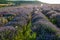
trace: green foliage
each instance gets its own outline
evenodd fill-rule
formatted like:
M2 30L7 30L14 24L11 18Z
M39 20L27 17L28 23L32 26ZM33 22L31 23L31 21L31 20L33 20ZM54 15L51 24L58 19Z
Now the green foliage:
M56 19L53 18L49 20L54 24L56 24L57 20L56 22Z
M15 14L11 15L13 14L8 14L3 16L9 21L13 20L13 18L17 15Z
M6 31L0 32L0 34L1 40L36 40L36 33L34 32L32 32L31 28L30 30L31 24L31 22L29 22L29 24L22 27L22 28L21 30L19 26L16 27L16 33L13 33L15 32L8 30L4 30Z
M32 32L31 27L32 26L31 21L31 13L29 16L29 20L28 24L23 26L23 27L16 26L17 34L15 35L13 40L36 40L36 33L34 32Z
M13 16L10 16L6 19L9 21L11 21L13 18Z
M13 40L36 40L36 33L34 32L32 32L31 28L30 30L31 24L31 22L29 22L28 25L22 27L22 28L21 30L18 26L17 29L17 34L15 35Z
M2 32L1 30L0 35L0 40L11 40L14 36L14 32L13 32L10 30L5 30Z
M36 40L36 33L34 32L32 32L31 27L32 26L31 21L31 15L28 17L30 18L27 25L22 26L22 27L19 25L18 25L15 27L16 31L15 29L16 32L15 33L11 31L7 30L5 30L5 31L0 33L1 35L1 40ZM5 21L5 17L3 20L4 21L3 24ZM11 18L10 16L9 18ZM10 37L10 35L11 35L11 36Z
M1 24L0 22L1 25L0 26L5 24L9 21L4 17L0 17L0 20Z
M56 40L59 40L60 38L60 33L57 33L56 36Z
M6 6L1 6L0 4L0 8L4 7Z
M5 16L1 15L4 17L0 17L0 26L2 26L12 20L13 20L13 19L16 15L17 14L11 15L9 14Z
M50 18L46 17L48 20L54 24L56 24L57 21L56 18Z

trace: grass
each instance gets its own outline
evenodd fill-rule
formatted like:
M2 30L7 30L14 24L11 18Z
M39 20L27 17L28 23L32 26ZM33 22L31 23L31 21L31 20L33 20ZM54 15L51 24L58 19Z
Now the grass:
M18 26L17 31L17 35L15 35L14 40L36 40L36 33L33 32L31 35L32 30L30 29L31 25L31 21L27 26L23 26L21 31ZM20 35L20 36L19 37L19 35Z

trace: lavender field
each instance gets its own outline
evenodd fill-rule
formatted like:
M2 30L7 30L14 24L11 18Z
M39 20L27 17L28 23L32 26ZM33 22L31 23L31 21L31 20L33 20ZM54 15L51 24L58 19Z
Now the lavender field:
M34 5L28 4L30 5L26 5L22 6L24 5L20 6L17 6L13 7L15 6L10 7L6 7L0 8L0 40L60 40L60 6L59 5L49 4L38 5Z

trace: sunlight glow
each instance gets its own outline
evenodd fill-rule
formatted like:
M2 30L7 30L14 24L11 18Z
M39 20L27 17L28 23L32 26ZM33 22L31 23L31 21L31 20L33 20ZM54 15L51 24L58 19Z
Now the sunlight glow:
M60 4L60 0L37 0L45 3L54 4Z

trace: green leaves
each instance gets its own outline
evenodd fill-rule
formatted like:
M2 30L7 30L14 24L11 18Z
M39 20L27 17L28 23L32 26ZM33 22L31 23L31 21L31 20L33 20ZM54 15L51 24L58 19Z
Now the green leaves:
M19 26L17 29L17 35L14 36L14 40L36 40L36 33L33 32L31 35L31 31L32 33L31 26L31 20L27 25L22 27L22 30L18 28L20 28Z
M23 26L24 27L17 26L16 30L17 34L15 35L13 40L36 40L36 33L34 32L32 32L31 27L32 26L31 21L31 15L29 16L30 20L29 19L28 24ZM21 30L21 28L22 28L22 29Z
M54 19L50 19L50 21L54 24L56 24L57 20L56 22L56 19L52 18Z

